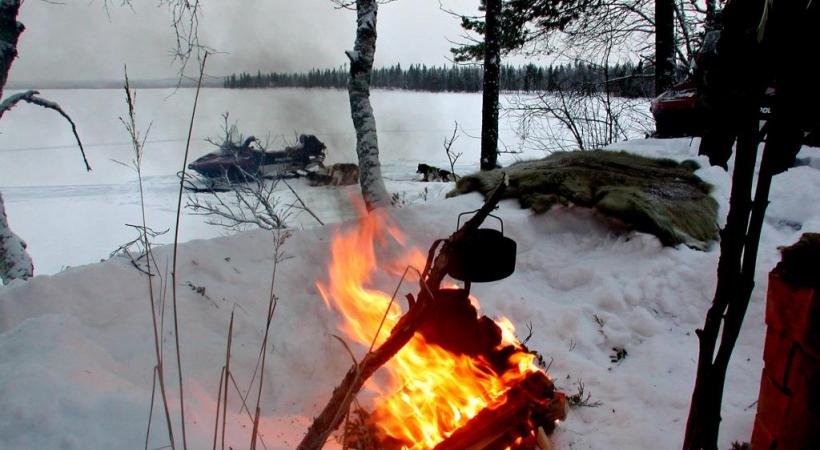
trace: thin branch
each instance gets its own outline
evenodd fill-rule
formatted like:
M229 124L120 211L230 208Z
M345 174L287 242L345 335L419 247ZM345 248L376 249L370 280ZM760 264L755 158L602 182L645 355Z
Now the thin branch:
M458 138L458 132L459 126L457 120L454 124L453 135L449 138L445 138L443 145L444 149L449 161L451 172L454 178L454 181L458 181L460 177L456 174L455 169L455 164L460 157L462 156L463 152L456 152L452 150L452 146Z
M296 192L283 177L282 180L292 193L300 204L303 210L307 211L320 225L324 226L325 224L311 209L307 207L307 206L301 198Z
M49 109L56 111L70 123L74 137L80 149L83 160L87 171L91 171L92 169L89 163L81 140L78 134L76 125L69 115L62 109L58 103L54 102L38 97L39 92L35 90L29 90L24 92L15 94L8 97L0 103L0 118L9 110L13 108L18 102L23 101Z

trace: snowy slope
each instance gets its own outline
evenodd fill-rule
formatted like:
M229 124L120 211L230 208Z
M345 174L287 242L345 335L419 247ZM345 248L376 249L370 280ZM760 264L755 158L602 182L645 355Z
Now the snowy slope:
M500 282L472 286L486 314L508 316L524 335L529 322L535 332L529 344L552 362L550 372L559 388L574 394L579 379L600 407L574 409L552 438L558 449L672 449L680 446L695 370L698 343L693 330L701 325L714 290L717 246L709 252L661 247L654 236L612 230L588 210L559 208L539 217L507 200L499 212L505 222L505 231L519 243L516 274ZM122 257L0 288L0 448L143 448L148 420L154 354L146 279ZM232 365L241 389L246 389L255 365L263 330L272 261L271 236L264 231L251 231L228 237L189 242L180 246L179 305L188 437L190 448L210 448L220 370L224 359L226 333L232 306L236 311ZM292 257L280 265L275 286L280 302L272 324L272 350L268 356L262 405L262 432L268 449L292 449L349 365L349 358L330 334L337 333L338 317L324 307L314 282L326 279L332 230L355 225L346 223L296 231L284 247ZM720 445L750 438L762 362L766 274L778 260L777 246L794 242L802 231L820 231L820 172L809 164L777 177L764 230L754 294L729 372ZM400 184L418 204L393 211L393 219L408 235L408 244L426 250L432 241L454 231L457 213L477 208L482 202L477 194L446 200L438 199L445 184L429 184L436 192L425 199L417 194L424 185L404 181ZM646 140L618 144L612 148L680 159L694 156L689 140ZM230 446L247 448L251 424L231 391L228 434ZM163 340L170 397L177 396L170 305L166 305ZM704 168L697 173L716 186L715 194L725 218L730 177L720 169ZM150 449L168 444L162 414L157 407L152 424ZM373 280L373 287L390 292L398 280L384 273ZM614 347L627 349L628 355L616 364L609 361ZM161 267L170 259L169 247L155 250ZM804 149L802 157L812 157L818 149ZM203 296L188 284L205 288Z

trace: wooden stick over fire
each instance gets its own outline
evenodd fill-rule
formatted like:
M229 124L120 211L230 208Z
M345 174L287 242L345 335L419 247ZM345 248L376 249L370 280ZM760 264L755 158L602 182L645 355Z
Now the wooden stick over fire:
M314 420L296 450L320 450L333 431L339 427L355 396L369 378L407 344L424 321L429 304L433 301L440 288L440 284L447 273L448 266L454 257L453 244L463 239L479 227L500 201L507 186L508 181L506 175L497 188L491 193L477 213L444 242L438 254L430 267L426 269L420 281L420 290L417 296L417 301L411 305L407 312L391 331L390 335L382 345L366 354L360 362L350 368L341 382L334 390L330 399L324 409ZM436 247L434 243L430 253L431 258Z

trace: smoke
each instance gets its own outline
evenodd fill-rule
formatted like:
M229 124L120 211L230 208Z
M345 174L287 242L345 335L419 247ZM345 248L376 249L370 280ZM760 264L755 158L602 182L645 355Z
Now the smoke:
M22 82L65 80L118 80L122 78L122 67L126 63L133 79L174 78L179 68L173 64L174 36L168 9L152 1L132 1L133 8L119 6L119 2L109 2L108 8L99 0L90 2L78 1L62 4L34 1L24 2L19 20L27 26L19 45L20 55L11 72L11 81ZM207 70L210 75L219 76L234 72L305 71L315 67L323 68L336 67L347 62L343 52L352 47L355 34L355 11L335 9L329 0L207 0L202 3L199 32L200 42L219 52L211 58ZM376 65L400 63L448 64L450 44L460 33L458 21L438 8L438 3L433 1L403 0L380 7ZM471 0L449 0L446 6L473 5L461 9L468 11L475 8Z

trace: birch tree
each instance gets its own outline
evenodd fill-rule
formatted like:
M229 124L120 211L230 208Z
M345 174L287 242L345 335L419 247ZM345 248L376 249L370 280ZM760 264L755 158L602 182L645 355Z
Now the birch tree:
M8 223L1 192L0 194L0 281L4 284L8 284L11 280L18 279L27 279L33 276L33 264L31 259L26 250L26 243L10 230Z
M58 104L45 99L39 96L39 92L33 90L17 93L3 99L4 88L11 67L18 54L17 48L18 40L26 27L16 20L23 0L0 0L0 101L0 119L7 112L21 102L32 104L56 111L68 120L81 151L87 171L91 169L86 157L74 123ZM33 276L33 266L32 261L26 250L26 244L9 227L2 197L0 194L0 279L4 284L14 279L26 279Z
M0 281L5 284L14 279L27 279L33 275L33 265L31 259L27 253L25 244L9 227L3 201L2 194L0 194ZM16 46L19 36L24 30L23 25L16 20L20 5L20 0L0 0L0 100L3 96L3 88L7 80L9 68L17 54Z
M362 0L350 1L332 0L336 4L345 8L352 8L355 3L357 18L357 31L353 50L345 52L350 61L350 75L348 87L352 121L356 132L357 143L356 148L360 171L359 181L365 204L368 210L389 205L389 197L381 173L376 123L370 99L370 84L376 46L378 4L393 1Z

